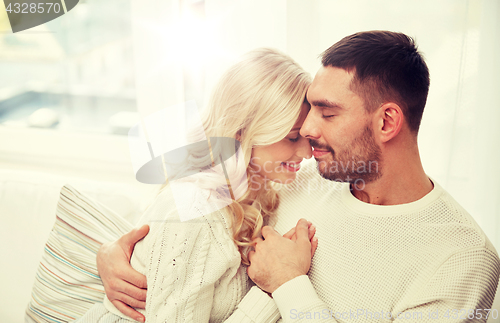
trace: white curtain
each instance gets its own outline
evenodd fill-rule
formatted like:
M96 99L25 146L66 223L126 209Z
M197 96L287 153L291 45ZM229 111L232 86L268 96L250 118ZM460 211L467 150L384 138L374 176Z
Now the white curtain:
M500 229L500 154L498 150L500 143L500 64L497 55L500 51L500 2L496 0L429 0L409 1L373 0L340 1L326 0L277 0L273 1L257 0L207 0L203 1L155 0L132 0L139 112L144 115L184 100L183 78L187 72L203 77L203 96L205 100L221 72L238 56L252 48L268 46L286 51L313 75L319 66L318 54L343 37L358 31L380 29L403 32L415 38L428 63L431 76L431 88L419 136L419 144L424 168L428 174L448 190L455 198L477 221L499 251L500 239L496 236ZM204 40L198 39L191 32L192 45L183 48L191 55L190 60L166 59L173 48L162 44L168 44L168 40L159 38L158 32L147 28L154 24L168 26L173 18L179 18L179 7L186 3L204 2L205 16L202 26Z

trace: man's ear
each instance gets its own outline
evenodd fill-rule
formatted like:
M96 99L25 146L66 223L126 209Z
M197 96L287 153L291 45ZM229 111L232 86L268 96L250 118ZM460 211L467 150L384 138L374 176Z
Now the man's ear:
M379 137L382 142L387 142L396 137L401 130L404 122L404 116L402 110L398 104L391 102L389 102L382 105L377 112Z

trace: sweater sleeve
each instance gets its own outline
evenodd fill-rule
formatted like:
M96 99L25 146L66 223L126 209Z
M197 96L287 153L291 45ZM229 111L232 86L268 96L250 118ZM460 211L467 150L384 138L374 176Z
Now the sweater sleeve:
M331 314L327 304L320 299L306 274L295 278L287 282L274 291L272 295L281 315L283 322L310 322L314 319L314 322L338 322Z
M486 322L495 295L500 273L500 262L495 252L485 248L472 248L467 250L463 250L450 256L412 298L403 310L388 311L383 314L377 313L362 312L350 313L356 318L371 319L383 322L442 322L458 323L467 322ZM334 315L338 309L331 309L319 298L307 276L302 275L282 285L273 293L273 297L278 307L284 322L310 322L313 318L315 322L338 322Z
M253 286L239 304L235 311L233 313L224 323L274 323L280 318L280 314L274 300L257 286Z
M212 308L215 284L228 269L228 263L216 245L209 228L206 223L188 222L181 222L175 223L168 222L164 223L152 223L150 231L151 237L148 247L150 254L148 261L146 274L148 286L145 316L147 322L208 322Z

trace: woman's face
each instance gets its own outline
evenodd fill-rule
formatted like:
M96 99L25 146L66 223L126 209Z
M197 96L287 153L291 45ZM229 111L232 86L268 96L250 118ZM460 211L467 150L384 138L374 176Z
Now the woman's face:
M290 183L295 179L297 170L299 170L301 161L305 158L307 159L312 157L312 150L308 139L300 136L299 131L306 117L310 107L308 103L304 103L301 108L301 114L290 132L285 138L278 142L267 146L260 146L252 149L252 158L251 163L256 173L268 180L285 184Z

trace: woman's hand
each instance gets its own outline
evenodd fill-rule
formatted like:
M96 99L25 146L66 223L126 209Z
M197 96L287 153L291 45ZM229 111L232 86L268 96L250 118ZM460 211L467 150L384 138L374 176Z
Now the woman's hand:
M252 281L263 290L269 293L273 293L278 287L299 276L306 275L309 271L312 257L316 248L317 239L311 237L314 229L306 219L300 219L295 229L295 233L289 232L286 236L282 236L272 228L268 226L262 227L262 234L263 238L257 238L252 241L255 242L254 249L247 254L251 265L247 269L247 274Z
M316 231L316 227L309 221L308 220L308 225L309 231L308 229L309 238L311 245L311 259L312 259L314 255L318 245L318 240L315 236ZM293 241L297 240L296 231L296 227L293 227L293 228L283 235L283 237L287 238Z
M113 242L106 243L102 245L97 254L97 266L99 274L103 283L106 294L108 298L120 312L138 321L145 322L145 316L138 312L132 307L144 309L146 304L147 284L146 277L133 269L130 264L130 260L135 244L140 240L146 236L149 231L149 226L145 225L138 229L134 229L117 240Z

